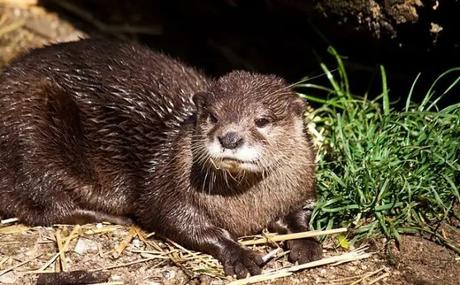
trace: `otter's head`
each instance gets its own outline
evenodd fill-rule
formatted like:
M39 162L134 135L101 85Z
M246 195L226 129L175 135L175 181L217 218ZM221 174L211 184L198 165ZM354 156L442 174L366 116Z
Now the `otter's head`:
M297 97L283 80L275 76L270 76L238 71L228 74L218 79L207 91L196 94L193 99L197 108L197 121L193 145L196 156L200 163L207 163L216 169L221 169L233 173L248 172L257 173L267 171L284 163L288 163L297 147L305 145L305 136L303 130L303 120L302 116L305 108L305 103Z

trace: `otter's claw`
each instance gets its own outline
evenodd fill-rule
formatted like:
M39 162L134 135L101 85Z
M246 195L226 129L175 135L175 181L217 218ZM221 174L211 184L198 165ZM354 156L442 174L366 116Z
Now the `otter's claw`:
M226 254L225 260L223 260L224 271L228 275L235 276L240 279L246 277L250 274L251 275L257 275L261 273L261 266L264 262L261 256L254 252L250 250L242 248L234 248Z
M289 257L289 261L294 263L297 262L301 264L320 259L322 258L322 248L319 242L314 239L310 238L303 239L293 240L288 241L287 246L290 251Z

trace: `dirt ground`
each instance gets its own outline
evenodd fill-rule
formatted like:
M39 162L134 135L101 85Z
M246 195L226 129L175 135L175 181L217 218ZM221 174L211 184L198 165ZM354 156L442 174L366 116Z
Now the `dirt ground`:
M207 255L197 255L168 242L152 238L146 238L145 232L140 235L133 234L133 228L112 225L60 226L49 228L38 227L32 228L14 224L0 228L0 284L35 284L39 273L60 271L64 270L68 271L85 270L100 272L108 276L108 284L226 284L232 280L223 276L221 265ZM392 246L386 249L383 240L370 242L369 252L376 252L371 257L335 266L329 265L305 270L286 278L264 282L264 284L441 284L460 284L460 257L451 251L426 239L415 236L403 236L399 250ZM274 260L269 262L263 270L276 269L291 265L287 260L285 253L279 252ZM345 252L336 246L334 238L328 238L323 245L325 256L333 256ZM264 252L271 251L274 247L259 247L255 249ZM58 249L64 247L64 266Z
M231 280L224 277L220 265L211 257L190 252L168 242L151 238L144 234L139 234L132 228L109 225L90 225L77 228L73 226L58 226L50 228L37 227L31 228L12 223L0 225L0 284L35 284L40 272L87 270L108 274L109 284L226 284ZM460 284L460 257L453 252L444 247L417 236L403 236L399 249L394 246L385 246L385 240L371 242L369 251L376 253L369 258L334 266L330 265L304 270L289 277L265 282L265 284L454 284ZM54 42L75 40L86 35L58 16L34 5L35 1L14 1L0 0L0 68L17 55L31 48ZM324 244L324 256L332 256L345 252L335 246L335 238L330 238ZM289 265L284 252L279 252L277 258L267 264L266 269L274 269ZM451 237L460 241L459 232L452 232ZM273 250L262 247L257 249L264 251Z

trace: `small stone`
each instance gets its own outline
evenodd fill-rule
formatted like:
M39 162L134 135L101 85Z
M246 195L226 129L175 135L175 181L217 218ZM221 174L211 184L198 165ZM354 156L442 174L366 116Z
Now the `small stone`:
M139 248L140 248L142 244L140 240L136 238L135 237L132 241L132 245L133 247L138 249Z
M97 242L94 241L89 239L83 238L79 238L75 247L74 251L79 254L82 255L86 253L94 253L98 252L98 246Z
M162 274L164 277L165 278L169 280L174 278L176 276L176 272L175 271L165 270L167 271L163 271Z

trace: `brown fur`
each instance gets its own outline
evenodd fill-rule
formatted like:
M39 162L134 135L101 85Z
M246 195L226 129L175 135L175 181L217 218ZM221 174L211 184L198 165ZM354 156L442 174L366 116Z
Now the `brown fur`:
M194 69L168 57L133 44L94 40L85 40L73 43L61 44L35 50L13 62L0 77L0 211L3 215L14 216L29 224L48 225L61 222L92 221L103 219L120 222L132 220L148 230L153 230L186 246L212 254L222 261L226 272L242 277L247 273L256 274L260 272L261 258L233 241L236 236L256 233L274 221L283 221L277 230L289 232L308 229L307 216L301 209L305 201L314 198L314 156L309 141L303 132L302 115L304 103L295 97L285 82L277 77L240 72L233 72L215 80L207 78ZM256 172L216 168L215 162L207 157L205 143L223 136L232 129L249 144L260 146L264 153L257 165L264 171ZM293 245L298 256L291 259L303 262L320 257L319 245L310 239ZM254 125L260 114L270 118L270 127L265 130ZM211 112L219 117L219 121L210 120Z

